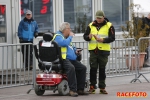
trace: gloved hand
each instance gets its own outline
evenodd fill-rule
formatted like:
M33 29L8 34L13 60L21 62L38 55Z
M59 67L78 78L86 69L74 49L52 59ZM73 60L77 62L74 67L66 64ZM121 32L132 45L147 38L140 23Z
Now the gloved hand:
M35 33L34 36L35 38L38 37L38 33Z
M23 39L21 38L19 38L19 42L22 43L23 41Z

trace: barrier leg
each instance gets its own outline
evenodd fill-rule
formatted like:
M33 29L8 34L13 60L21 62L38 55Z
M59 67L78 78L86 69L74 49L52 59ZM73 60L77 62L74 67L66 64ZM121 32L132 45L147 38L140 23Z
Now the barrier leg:
M149 84L149 81L144 75L140 73L138 77L139 78L140 76L144 76L143 77Z
M36 79L35 81L36 73L36 63L35 58L36 60L35 55L35 54L34 51L35 52L33 48L33 70L32 73L33 71L32 76L33 81L32 88L27 91L27 95L28 94L32 91L30 90L34 90Z
M141 81L139 79L140 75L139 74L139 70L137 68L136 66L136 70L135 79L131 80L131 82L129 83L136 82L138 80L141 84Z
M140 76L143 76L144 79L149 83L149 81L144 75L140 73L137 78L133 79L130 83L134 82L132 81L136 82L138 79L141 84L141 81L139 79Z
M141 76L142 75L148 83L149 83L148 79L142 74L139 75Z
M135 75L135 79L131 80L131 82L129 83L136 82L138 80L141 84L141 81L139 79L140 76L137 77L137 75Z

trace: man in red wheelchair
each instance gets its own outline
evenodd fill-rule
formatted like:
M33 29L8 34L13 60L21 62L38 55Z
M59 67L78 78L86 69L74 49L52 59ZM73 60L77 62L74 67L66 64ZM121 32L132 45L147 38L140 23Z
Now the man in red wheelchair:
M86 76L86 66L81 63L81 62L77 60L77 54L81 52L81 50L80 49L76 49L72 44L72 39L74 35L75 34L71 32L70 25L68 22L64 22L60 25L59 30L60 31L57 31L53 38L54 41L58 43L58 44L61 48L62 57L63 61L63 68L65 71L67 75L69 87L70 89L70 93L69 91L70 96L77 97L79 95L88 95L88 93L84 91Z

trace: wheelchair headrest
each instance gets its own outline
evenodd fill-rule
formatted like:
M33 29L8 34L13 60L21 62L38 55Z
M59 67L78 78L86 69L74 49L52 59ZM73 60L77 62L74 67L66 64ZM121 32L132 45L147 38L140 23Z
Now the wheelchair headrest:
M43 36L44 41L51 41L53 38L53 34L51 33L45 33Z

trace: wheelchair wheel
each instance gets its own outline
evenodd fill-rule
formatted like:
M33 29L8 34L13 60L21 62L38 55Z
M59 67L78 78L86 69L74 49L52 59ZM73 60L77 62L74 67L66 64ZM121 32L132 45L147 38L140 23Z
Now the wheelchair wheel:
M58 86L58 92L59 94L64 96L68 94L69 93L69 89L68 82L66 80L62 80L62 81Z
M39 85L35 85L35 88L34 88L36 95L40 96L44 94L45 90L41 90L41 89Z

